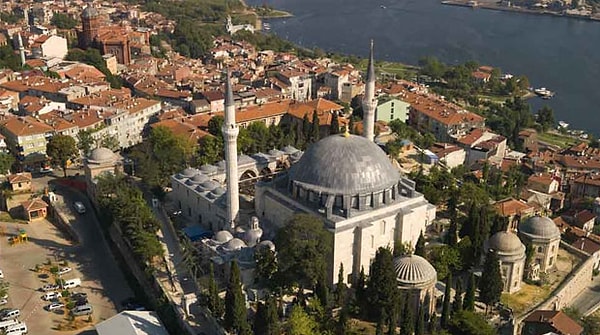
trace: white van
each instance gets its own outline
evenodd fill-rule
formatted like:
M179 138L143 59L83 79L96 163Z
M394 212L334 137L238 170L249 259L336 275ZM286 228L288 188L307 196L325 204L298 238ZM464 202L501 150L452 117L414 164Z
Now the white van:
M15 319L9 319L11 320L0 321L0 330L6 330L8 327L16 325L20 322L19 321Z
M11 309L13 310L9 310L3 313L0 319L3 321L14 319L18 318L20 315L20 310L18 309Z
M86 210L86 209L82 202L78 201L75 201L73 204L73 206L77 213L81 214L85 214Z
M19 322L18 324L11 326L10 326L5 330L5 334L8 335L17 335L26 334L28 331L26 324L23 322Z
M93 310L92 306L90 304L86 304L84 305L75 307L72 311L72 315L77 316L88 315L92 314Z
M75 278L73 279L65 280L62 286L63 289L69 289L81 286L81 279L79 278Z

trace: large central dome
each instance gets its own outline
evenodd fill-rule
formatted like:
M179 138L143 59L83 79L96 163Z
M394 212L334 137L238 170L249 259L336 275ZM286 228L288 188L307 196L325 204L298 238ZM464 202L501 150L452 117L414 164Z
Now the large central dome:
M307 151L303 154L299 162L292 166L290 173L290 178L292 182L300 184L306 189L326 193L338 195L353 195L377 192L387 189L398 183L400 179L399 173L392 165L383 150L374 143L363 137L352 135L333 135L323 139L309 147Z

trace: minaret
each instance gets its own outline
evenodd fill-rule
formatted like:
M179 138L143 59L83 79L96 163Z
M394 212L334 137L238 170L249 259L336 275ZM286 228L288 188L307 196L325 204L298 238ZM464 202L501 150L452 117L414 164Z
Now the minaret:
M369 61L368 63L367 74L364 97L362 101L363 113L363 136L372 141L374 140L375 111L377 106L377 102L375 98L375 75L373 53L373 40L371 40L370 49Z
M231 80L229 70L226 73L225 112L225 118L222 128L222 132L225 144L226 175L227 187L227 220L230 230L235 229L235 225L238 218L239 208L239 195L237 149L237 137L239 132L239 128L236 123L235 118L235 107L231 85Z
M18 35L18 45L20 57L21 62L21 66L24 66L26 62L25 53L22 38L19 32Z

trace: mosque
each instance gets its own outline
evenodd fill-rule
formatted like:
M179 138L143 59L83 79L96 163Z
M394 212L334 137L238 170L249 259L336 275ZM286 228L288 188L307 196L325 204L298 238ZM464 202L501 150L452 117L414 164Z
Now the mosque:
M341 263L346 272L345 281L351 284L362 268L368 273L370 264L378 248L383 247L393 248L395 240L415 246L420 233L435 219L436 209L415 188L415 182L403 176L395 169L382 149L374 143L374 122L377 103L375 97L375 75L373 57L373 44L371 44L363 106L364 116L364 137L348 134L338 134L327 137L310 146L305 152L289 147L263 154L249 156L237 154L237 138L239 130L235 120L235 109L229 74L226 82L225 119L222 129L225 145L225 161L214 166L208 165L195 169L187 169L171 177L173 193L172 197L189 220L198 222L202 227L215 233L214 238L226 238L213 244L236 243L228 248L242 249L247 246L260 244L260 236L272 236L277 229L284 226L296 213L308 213L321 218L333 239L333 254L329 262L328 273L331 284L337 282L337 276ZM265 168L276 169L277 166L292 166L288 169L282 169L271 181L258 181L254 186L252 215L256 216L258 220L243 218L246 214L240 211L240 179ZM428 289L432 273L428 269L426 281ZM246 233L261 228L261 235Z

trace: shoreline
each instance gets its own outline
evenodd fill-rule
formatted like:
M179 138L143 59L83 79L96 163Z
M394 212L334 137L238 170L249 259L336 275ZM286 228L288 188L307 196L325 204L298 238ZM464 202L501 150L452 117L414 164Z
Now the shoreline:
M587 16L547 10L538 10L519 7L512 7L502 6L495 3L482 3L466 0L443 0L440 4L446 5L464 7L475 9L482 8L482 9L529 14L538 15L542 15L560 17L591 21L600 22L600 17Z

